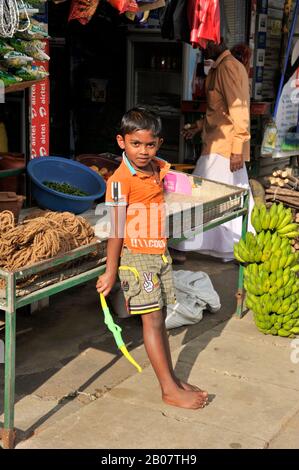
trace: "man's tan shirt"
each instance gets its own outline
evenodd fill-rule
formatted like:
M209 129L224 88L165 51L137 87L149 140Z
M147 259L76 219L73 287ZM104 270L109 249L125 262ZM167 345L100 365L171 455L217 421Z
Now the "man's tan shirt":
M250 160L250 106L249 83L248 76L245 67L227 50L221 54L213 66L208 75L206 81L207 107L206 116L204 120L202 139L203 143L202 155L206 155L216 153L228 158L233 154L242 154L245 162Z

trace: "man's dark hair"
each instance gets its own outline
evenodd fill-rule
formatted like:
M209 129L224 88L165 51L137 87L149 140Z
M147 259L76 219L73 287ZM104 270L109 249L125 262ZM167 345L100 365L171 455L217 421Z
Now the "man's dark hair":
M160 117L155 113L149 109L145 107L134 107L125 113L123 117L121 122L120 133L123 137L128 134L141 130L147 130L152 132L155 137L160 137L162 132L162 126Z

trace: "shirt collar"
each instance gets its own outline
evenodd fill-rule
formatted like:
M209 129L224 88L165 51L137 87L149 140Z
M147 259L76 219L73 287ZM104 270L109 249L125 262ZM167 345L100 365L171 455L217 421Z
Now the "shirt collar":
M212 66L212 68L217 68L217 66L221 63L224 58L232 54L231 53L229 50L225 50L217 59Z
M123 161L129 170L132 175L136 175L137 172L132 165L126 155L124 151L122 155L123 157Z
M160 178L163 179L170 169L171 166L168 162L163 159L158 157L154 157L153 160L157 163L160 168ZM124 151L123 153L123 161L126 166L132 175L137 175L141 177L147 177L147 175L137 171L132 165L125 153Z

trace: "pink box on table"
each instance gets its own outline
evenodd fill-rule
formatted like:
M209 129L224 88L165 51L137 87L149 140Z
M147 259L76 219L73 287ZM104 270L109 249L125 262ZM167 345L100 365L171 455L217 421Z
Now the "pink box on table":
M169 171L171 172L168 172L164 179L164 190L167 192L174 192L188 195L192 195L192 188L191 183L189 178L186 174L179 172Z

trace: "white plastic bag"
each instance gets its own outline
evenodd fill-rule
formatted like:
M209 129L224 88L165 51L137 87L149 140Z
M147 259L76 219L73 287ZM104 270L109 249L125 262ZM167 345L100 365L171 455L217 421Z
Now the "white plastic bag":
M196 272L179 270L173 272L177 303L167 306L166 328L170 329L199 322L203 316L203 310L207 309L212 312L218 311L221 307L219 296L215 290L209 277L205 272Z

